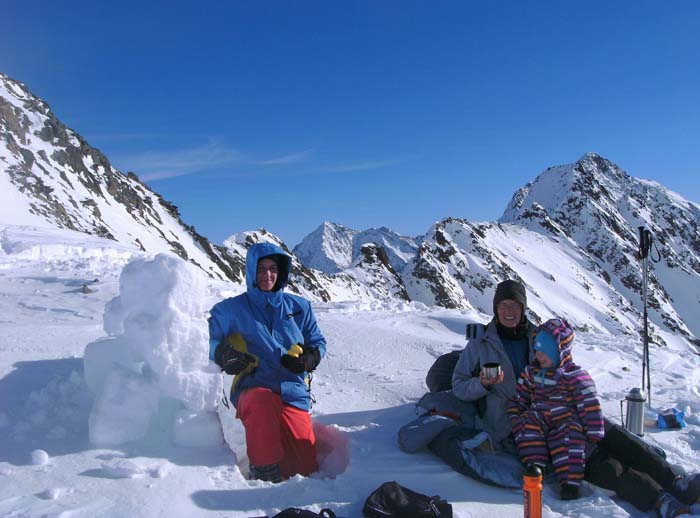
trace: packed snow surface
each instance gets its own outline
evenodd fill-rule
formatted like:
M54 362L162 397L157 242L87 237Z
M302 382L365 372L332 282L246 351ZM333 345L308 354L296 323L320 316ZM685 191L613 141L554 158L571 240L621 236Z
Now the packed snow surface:
M426 390L423 378L437 356L464 347L464 323L489 319L479 312L428 309L420 304L341 303L314 306L320 326L328 341L328 354L313 377L315 403L312 413L318 435L321 472L307 479L298 476L278 485L245 479L245 443L239 423L221 401L222 389L230 384L207 359L206 310L232 292L231 285L206 278L198 271L172 255L148 256L112 242L65 231L9 226L0 228L3 237L0 255L0 494L0 516L62 517L221 516L239 517L271 515L291 505L316 510L330 506L339 516L360 517L364 499L383 482L393 480L424 494L438 494L452 503L455 517L509 517L522 515L522 493L487 486L458 474L429 452L410 455L400 451L395 440L398 429L414 417L414 403ZM648 425L644 439L665 448L669 459L691 471L700 470L700 360L683 341L669 340L668 348L651 347L652 397L648 418L672 406L685 412L688 428L665 432ZM641 345L630 337L578 332L573 357L594 377L606 414L619 421L621 399L641 381ZM637 517L646 515L602 490L586 484L581 499L562 503L550 487L544 488L544 517Z

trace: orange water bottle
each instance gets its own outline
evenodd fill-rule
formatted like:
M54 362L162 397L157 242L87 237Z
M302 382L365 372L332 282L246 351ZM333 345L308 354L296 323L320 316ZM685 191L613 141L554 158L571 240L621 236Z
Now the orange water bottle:
M542 473L539 467L535 464L530 464L527 468L523 477L524 495L524 518L542 518Z

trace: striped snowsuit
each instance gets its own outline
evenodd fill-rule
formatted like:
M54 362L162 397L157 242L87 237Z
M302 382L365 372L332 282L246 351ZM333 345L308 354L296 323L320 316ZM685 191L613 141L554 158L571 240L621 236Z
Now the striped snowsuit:
M579 485L584 476L586 441L598 442L604 437L603 418L594 383L590 376L584 369L573 363L571 355L574 333L566 321L554 318L541 325L539 329L549 331L558 339L560 358L559 368L541 369L536 360L523 371L517 383L515 397L509 402L508 411L511 419L513 434L523 464L535 463L545 465L551 460L560 484Z

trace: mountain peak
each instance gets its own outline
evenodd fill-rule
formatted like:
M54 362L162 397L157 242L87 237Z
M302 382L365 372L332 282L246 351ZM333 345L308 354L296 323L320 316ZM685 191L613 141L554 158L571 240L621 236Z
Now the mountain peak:
M499 222L518 225L548 236L564 237L581 248L587 263L587 270L596 274L628 300L639 300L642 281L638 255L638 228L643 227L650 231L658 246L661 265L650 269L649 285L654 286L650 304L655 306L665 327L688 336L688 332L700 335L700 326L686 316L691 303L685 291L696 293L700 287L700 231L697 224L700 208L658 184L634 178L612 162L594 153L587 153L576 163L547 169L534 180L517 191ZM675 301L687 301L678 305Z
M534 180L517 190L499 221L505 223L517 223L523 212L532 210L534 203L550 213L557 212L562 213L573 209L577 212L591 202L599 210L607 210L623 197L633 179L625 171L609 160L596 153L588 152L574 163L550 167L537 176Z
M354 230L339 224L326 221L310 234L303 239L301 243L294 248L294 252L306 266L324 271L330 274L338 273L350 267L360 255L362 246L369 243L375 244L383 248L392 267L397 271L401 270L415 253L417 246L416 239L400 235L387 227L373 228L362 231Z
M181 220L176 207L143 184L133 175L126 176L116 169L100 151L92 147L76 132L62 124L51 111L48 104L31 93L23 83L0 73L0 162L2 169L0 176L0 223L37 225L47 227L74 230L127 244L149 253L170 252L195 265L211 276L238 282L242 280L242 258L228 256Z
M352 262L352 238L358 232L340 224L328 221L324 222L294 247L293 252L305 266L323 271L330 274L337 273L350 266Z
M588 161L607 161L605 162L609 161L606 159L601 155L595 152L586 152L576 162L577 163Z
M327 220L326 220L317 228L319 229L335 231L339 230L346 231L354 231L348 227L344 225Z

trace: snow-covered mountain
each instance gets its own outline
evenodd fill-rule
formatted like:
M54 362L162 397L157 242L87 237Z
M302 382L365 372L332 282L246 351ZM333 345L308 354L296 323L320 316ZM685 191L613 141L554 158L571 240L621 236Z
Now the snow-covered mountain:
M700 207L654 182L634 178L609 161L593 153L588 153L575 163L551 168L517 191L499 221L478 223L450 217L435 223L421 239L411 254L403 247L403 262L393 269L398 272L409 299L433 306L492 313L491 298L496 284L506 278L518 278L528 287L531 316L535 322L555 314L567 317L579 329L638 335L642 332L642 264L637 257L639 226L647 227L654 237L655 246L648 260L648 299L650 330L653 343L664 344L670 334L679 333L694 344L700 334L700 309L697 295L700 291ZM294 249L302 259L322 267L329 264L332 271L349 272L348 257L355 257L354 244L361 235L389 251L392 243L408 243L410 238L386 242L384 229L359 232L333 223L325 223Z
M395 298L406 301L410 300L401 277L393 267L385 248L374 243L367 243L361 246L359 254L350 267L344 271L366 286L370 288L381 297L390 298Z
M422 238L417 238L401 235L386 227L374 228L358 232L354 237L353 242L353 260L356 260L362 253L362 248L367 244L374 244L384 249L388 260L394 270L398 272L402 271L415 254L418 248L418 244Z
M318 302L341 301L382 302L386 298L408 301L400 279L389 263L383 250L376 250L372 244L351 267L341 272L332 274L306 267L297 256L290 252L285 243L276 236L263 229L244 232L231 235L224 242L224 247L233 254L244 256L251 245L261 242L272 242L292 255L292 268L288 290Z
M425 372L437 356L464 346L464 323L488 318L495 284L505 278L519 278L527 285L530 317L536 321L555 314L565 316L577 327L576 360L594 377L606 416L617 420L620 399L639 382L641 311L641 264L636 257L638 225L649 227L659 246L660 262L650 261L650 316L655 344L650 369L654 384L645 418L645 439L664 448L670 461L696 473L700 468L700 358L688 353L688 344L699 334L700 208L656 183L635 179L599 155L587 154L576 163L548 169L516 193L500 221L477 223L451 217L435 223L421 239L404 238L384 228L359 232L326 222L317 237L296 248L299 257L327 257L329 273L294 260L290 290L312 299L329 350L314 376L314 418L321 471L310 478L297 477L278 485L245 479L245 437L234 411L219 401L222 388L230 383L207 358L206 312L214 303L243 289L243 257L250 244L267 240L289 248L266 230L236 233L217 248L180 220L176 209L132 175L122 176L105 157L57 120L45 103L30 94L23 85L0 74L0 402L0 516L269 516L288 506L335 509L341 516L360 516L364 499L382 482L393 480L424 494L440 494L452 502L456 516L515 516L522 513L522 493L485 486L456 472L429 452L406 455L396 445L397 430L414 418L414 403L423 393ZM581 499L563 503L552 486L544 487L544 516L591 518L612 516L641 518L641 513L610 493L584 483ZM684 411L688 428L662 431L648 423L658 412L674 407Z
M354 230L339 224L325 221L293 248L294 254L308 267L317 269L330 274L336 273L351 267L362 255L362 247L367 244L374 244L383 248L391 266L395 271L400 272L415 254L418 247L418 239L401 235L385 227L360 231Z
M330 222L323 222L320 226L308 235L297 245L293 248L293 252L305 266L331 274L336 273L350 266L352 262L352 239L358 232L342 225Z
M357 231L336 223L325 222L293 249L294 261L290 289L317 302L359 301L370 304L416 301L431 306L491 313L490 300L496 283L506 278L519 278L529 287L531 317L536 320L555 314L567 316L577 328L635 335L640 334L642 267L636 256L639 225L650 229L660 252L660 262L649 261L648 305L652 340L662 345L670 334L678 333L694 344L700 334L700 227L700 207L654 182L635 178L604 158L590 152L573 164L549 168L515 193L499 222L476 223L450 217L434 224L423 237L406 237L384 228ZM264 230L234 234L222 247L214 245L181 220L176 207L138 180L133 172L126 175L113 168L106 157L56 118L47 103L31 94L24 85L0 73L0 223L74 230L116 241L122 245L151 254L171 251L216 279L232 280L231 292L244 290L244 260L246 248L259 240L272 241L289 250L280 239Z
M519 279L528 286L528 304L531 318L536 322L555 314L566 317L580 329L632 334L639 322L633 306L607 284L602 270L597 271L589 255L574 243L561 237L547 236L517 225L494 223L471 223L465 220L449 218L434 225L427 234L416 257L403 273L405 284L410 298L426 304L465 310L475 309L483 313L492 314L492 298L496 283L507 278Z
M700 228L700 207L655 182L634 178L608 160L590 152L573 164L550 168L516 192L500 220L527 228L546 236L577 245L585 256L589 281L595 277L604 280L613 295L611 302L616 303L625 313L638 314L641 309L642 268L638 257L639 227L643 226L650 231L655 243L648 260L648 295L649 317L656 327L679 333L691 340L700 335Z
M89 234L114 240L150 253L172 252L194 264L211 276L241 283L243 276L242 257L229 255L223 248L215 246L182 221L176 207L144 184L132 173L125 175L113 167L102 153L88 144L79 134L62 124L52 112L48 104L30 93L25 85L0 73L0 223L76 230Z
M276 236L264 230L236 234L220 247L214 245L181 220L176 207L140 181L135 173L123 174L112 166L103 154L91 146L78 134L61 123L51 111L47 103L31 94L24 85L0 73L0 223L74 230L95 236L106 238L148 253L172 252L194 264L213 277L233 281L232 293L244 290L245 256L247 247L262 240L274 242L287 251L287 246ZM356 300L367 302L381 301L388 296L406 300L400 281L387 265L369 267L370 271L362 271L366 262L357 262L360 252L352 253L352 247L360 247L360 241L348 241L347 267L356 262L350 270L333 276L307 267L295 258L289 289L318 302ZM405 260L405 245L386 246L397 265ZM391 237L391 231L383 229L374 232L382 232Z

